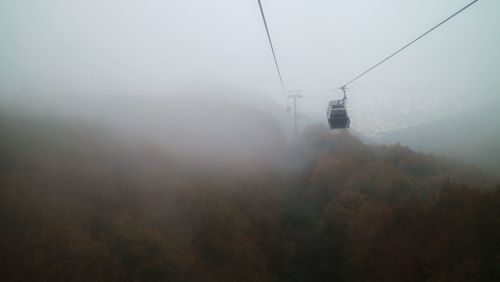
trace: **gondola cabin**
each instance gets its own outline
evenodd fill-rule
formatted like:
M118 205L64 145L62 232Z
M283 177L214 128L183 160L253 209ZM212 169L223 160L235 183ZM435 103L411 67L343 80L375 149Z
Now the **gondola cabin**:
M350 126L350 121L345 105L345 99L341 100L338 100L330 101L327 112L327 117L330 128L331 129L336 129L349 128Z

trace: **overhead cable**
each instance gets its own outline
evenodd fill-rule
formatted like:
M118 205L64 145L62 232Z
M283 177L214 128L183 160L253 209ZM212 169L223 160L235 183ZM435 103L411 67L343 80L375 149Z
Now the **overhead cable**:
M268 39L272 53L274 60L274 61L279 78L283 92L286 96L287 95L286 90L281 73L278 62L275 50L272 41L268 26L266 19L261 1L262 0L258 0L258 2L261 14L266 31Z
M474 4L480 0L475 0L470 3L453 14L444 20L427 31L401 48L382 60L378 63L362 73L352 79L338 88L338 89L342 89L342 87L345 87L357 80L379 66L387 61L399 53L413 44L433 31L448 21L464 11Z

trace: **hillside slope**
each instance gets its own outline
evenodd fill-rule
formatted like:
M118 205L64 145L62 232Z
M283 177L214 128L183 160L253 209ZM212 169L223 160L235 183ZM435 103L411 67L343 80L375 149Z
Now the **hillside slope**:
M368 146L346 132L332 133L321 127L309 129L288 157L299 165L292 168L275 165L233 165L211 169L187 164L181 165L167 150L145 143L127 142L102 131L60 120L40 119L2 114L0 121L0 251L0 276L3 281L329 281L413 281L449 279L455 281L475 280L492 281L499 279L500 190L479 169L448 160L414 152L402 146Z
M429 124L418 126L396 131L385 133L379 136L383 143L400 143L408 146L414 149L448 156L471 163L475 163L486 169L490 172L498 175L500 172L500 127L498 124L500 121L500 101L465 113Z
M0 110L13 113L12 109L36 119L53 119L68 120L78 125L98 126L101 131L107 131L108 135L133 142L146 143L160 148L182 159L205 163L214 161L227 162L271 162L278 158L283 146L287 142L284 131L279 122L268 112L253 106L240 103L236 100L221 96L214 97L198 94L194 91L189 95L178 95L169 97L115 96L83 96L73 95L46 97L25 96L0 104Z

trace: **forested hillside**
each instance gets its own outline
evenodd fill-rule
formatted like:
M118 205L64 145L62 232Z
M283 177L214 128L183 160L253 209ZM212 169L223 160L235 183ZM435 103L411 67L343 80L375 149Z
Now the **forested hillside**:
M229 166L194 166L157 147L121 141L99 130L64 122L2 115L0 124L0 280L5 281L479 281L500 281L500 186L477 168L439 157L414 152L403 146L367 146L346 131L332 133L321 127L311 128L303 134L299 143L281 153L287 164L250 160Z

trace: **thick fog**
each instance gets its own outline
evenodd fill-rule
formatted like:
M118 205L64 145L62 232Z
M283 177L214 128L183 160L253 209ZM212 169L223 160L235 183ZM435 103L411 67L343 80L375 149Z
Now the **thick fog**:
M64 0L30 1L5 0L0 2L0 96L43 95L172 95L181 89L195 85L219 84L250 90L244 94L263 93L282 106L286 104L274 67L257 2L253 0L240 1L218 0L211 1L191 0L150 1L115 0L69 1ZM353 128L368 135L434 121L490 102L498 98L500 58L500 1L482 0L413 46L352 85L349 90L349 106ZM387 0L295 1L274 0L263 2L287 89L303 89L305 98L299 102L299 110L303 116L323 121L328 100L340 96L339 91L323 96L315 96L338 87L467 4L470 0L409 0L405 1Z
M409 48L349 86L346 108L332 102L329 123L326 116L328 102L342 97L338 88L474 0L99 0L0 0L0 281L180 281L184 282L327 281L500 281L500 10L500 0L481 0ZM280 82L258 3L263 5L286 90L303 95L297 102L297 116Z

